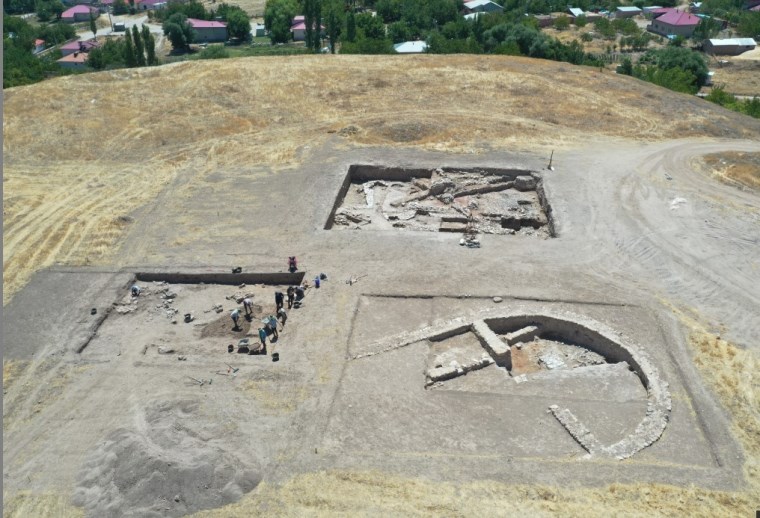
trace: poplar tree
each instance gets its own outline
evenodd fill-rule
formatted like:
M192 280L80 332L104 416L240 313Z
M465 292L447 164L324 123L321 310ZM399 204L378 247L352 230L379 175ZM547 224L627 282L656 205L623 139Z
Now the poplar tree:
M139 32L136 25L133 25L132 30L132 37L134 46L134 50L136 61L137 66L140 67L146 66L146 61L144 51L144 46Z

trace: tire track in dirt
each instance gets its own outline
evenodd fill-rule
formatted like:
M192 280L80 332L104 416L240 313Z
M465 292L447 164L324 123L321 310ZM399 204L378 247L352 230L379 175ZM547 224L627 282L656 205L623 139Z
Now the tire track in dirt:
M624 178L620 191L620 215L638 236L618 241L616 245L622 255L637 263L658 280L664 291L688 305L698 307L717 320L731 322L731 330L747 345L753 343L760 328L760 319L751 309L760 306L760 298L753 287L760 284L760 276L750 270L748 257L757 257L758 248L756 239L741 235L748 229L747 222L734 221L730 224L708 224L716 209L703 201L705 197L717 196L721 199L733 199L737 195L716 182L706 183L688 167L690 157L711 152L711 148L753 149L756 145L737 142L704 145L679 144L647 158L637 172ZM687 200L679 209L672 205L668 191L673 189L681 191ZM666 189L655 188L657 178L669 173L673 179ZM736 218L730 213L722 216L731 219Z

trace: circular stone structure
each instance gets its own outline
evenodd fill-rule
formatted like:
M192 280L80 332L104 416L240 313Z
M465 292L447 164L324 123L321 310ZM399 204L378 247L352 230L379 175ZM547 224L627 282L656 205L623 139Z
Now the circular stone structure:
M422 341L438 342L468 332L474 333L485 350L495 363L511 371L511 347L515 344L508 337L506 343L500 335L519 337L541 337L582 347L600 355L609 363L625 362L640 380L647 392L647 408L645 416L632 433L612 445L602 445L585 425L575 417L569 409L551 405L549 410L570 435L591 455L609 456L620 460L628 458L657 441L667 426L672 406L668 385L641 347L622 339L618 333L601 323L581 315L565 311L547 310L529 313L512 313L493 310L482 313L482 318L475 320L461 318L447 321L415 331L386 338L371 345L370 352L348 358L354 360L369 357ZM447 379L481 368L482 364L450 368L451 373L436 372L431 375Z

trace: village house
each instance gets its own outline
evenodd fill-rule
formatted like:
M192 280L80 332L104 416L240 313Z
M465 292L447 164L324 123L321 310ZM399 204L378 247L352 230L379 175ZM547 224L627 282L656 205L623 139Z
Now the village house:
M45 40L40 39L36 39L34 44L35 46L33 52L33 54L37 54L41 52L45 49Z
M89 21L90 17L97 18L99 15L99 9L85 5L77 5L64 11L61 16L61 20L68 23L84 22Z
M306 32L305 15L297 15L292 20L290 32L292 33L293 41L305 41L306 37ZM324 32L326 26L320 25L321 31Z
M737 55L749 51L754 50L757 44L755 40L751 38L732 38L730 39L708 39L703 45L704 52L711 55Z
M498 12L503 12L503 7L500 5L490 0L471 0L464 3L464 10L465 14L469 14L479 12L487 13Z
M663 36L677 36L690 37L701 20L698 16L678 10L672 10L664 14L653 19L651 23L647 26L647 30Z
M225 42L228 38L227 27L225 22L201 20L190 18L186 19L196 33L195 42L199 43L218 42Z
M159 9L167 5L167 0L135 0L135 5L136 9L141 11L154 10Z
M76 52L65 56L57 60L58 65L63 68L77 70L86 68L87 61L89 57L89 54L85 52Z
M616 8L614 15L615 18L631 18L636 16L642 14L642 12L640 8L633 6L621 6Z
M402 43L394 44L393 46L396 53L403 54L424 53L427 49L427 43L424 41L407 41Z
M100 43L93 39L94 40L80 41L71 41L61 46L60 49L63 57L76 53L87 53L94 48L100 47Z

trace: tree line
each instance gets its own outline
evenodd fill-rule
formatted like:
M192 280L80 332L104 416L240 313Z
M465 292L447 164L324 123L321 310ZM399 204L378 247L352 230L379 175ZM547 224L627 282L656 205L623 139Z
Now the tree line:
M41 57L32 54L36 39L44 39L47 45L61 44L75 37L76 33L73 27L67 24L59 23L42 24L33 26L21 18L13 16L3 16L3 88L35 83L42 80L49 76L62 73L60 68L55 61L60 57L60 51L52 51Z
M129 68L159 65L155 50L155 40L148 27L143 25L142 30L138 30L137 26L133 26L131 30L127 30L123 38L109 38L101 47L93 49L89 52L88 65L96 70L101 70L117 68Z

